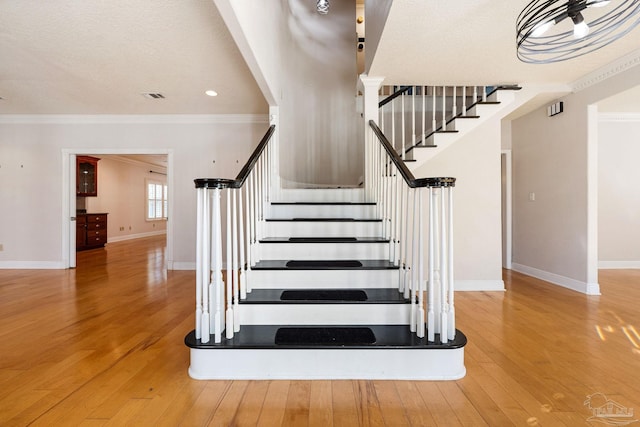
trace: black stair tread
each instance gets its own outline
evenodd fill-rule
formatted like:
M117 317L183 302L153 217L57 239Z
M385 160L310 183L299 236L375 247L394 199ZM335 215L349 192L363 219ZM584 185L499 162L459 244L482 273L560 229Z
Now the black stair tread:
M335 218L270 218L265 220L268 222L281 222L285 221L304 222L381 222L381 219L370 219L348 218L342 218L339 217Z
M378 237L268 237L260 239L260 243L388 243L389 239Z
M358 288L356 289L258 289L254 289L249 293L247 293L247 298L239 302L242 304L386 304L407 303L408 301L400 291L396 288ZM283 300L282 296L284 292L297 292L303 293L308 291L322 292L326 294L333 292L359 291L365 294L366 300L347 300L325 299L295 299Z
M271 202L272 205L310 205L314 206L323 205L338 205L342 206L344 205L348 206L371 205L376 205L376 202L332 202L327 202Z
M474 104L475 105L477 104L482 105L496 105L502 103L499 101L479 101Z
M477 119L481 117L478 115L460 115L451 119L451 120L462 119Z
M457 133L460 131L456 130L438 130L434 132L435 134L448 133Z
M257 264L251 268L254 270L351 270L364 269L368 270L381 269L398 269L399 267L385 259L381 260L357 260L362 265L357 267L336 266L332 267L320 266L288 266L286 265L292 260L262 260L256 263ZM311 260L314 261L321 261L325 262L338 261L356 261L354 260Z
M301 345L334 346L355 346L370 345L376 343L376 338L371 328L358 326L342 327L320 326L322 327L282 327L277 330L274 341L277 346L288 345L293 345L297 346Z
M302 349L306 348L322 350L327 349L361 348L372 349L457 349L465 346L467 341L466 336L457 329L455 340L445 344L438 343L440 336L436 334L436 343L427 343L427 337L421 338L410 332L408 325L357 325L359 327L365 327L371 329L376 339L375 343L360 346L356 345L314 345L310 344L290 345L275 345L275 337L278 329L285 327L290 328L339 328L352 327L356 325L242 325L240 332L235 333L233 339L227 339L223 337L221 343L215 343L212 335L209 343L203 344L200 340L195 338L195 331L191 331L185 338L184 342L188 347L202 349L284 349L289 348Z

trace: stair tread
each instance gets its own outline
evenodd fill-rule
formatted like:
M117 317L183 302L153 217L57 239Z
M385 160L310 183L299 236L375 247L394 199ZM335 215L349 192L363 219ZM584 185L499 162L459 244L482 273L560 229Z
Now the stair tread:
M265 220L268 222L322 222L381 222L381 219L370 219L348 218L269 218Z
M331 349L359 348L374 349L457 349L463 347L467 341L466 336L457 329L455 339L446 344L439 343L439 335L436 335L436 343L428 343L426 337L420 338L410 331L408 325L358 325L358 327L369 328L375 336L375 343L371 344L352 345L338 344L334 345L320 344L297 344L279 345L275 344L275 338L279 328L324 328L328 329L337 328L350 328L354 325L242 325L240 332L236 332L231 340L223 337L221 343L215 343L212 336L208 343L204 344L199 340L195 338L195 331L191 331L185 338L184 342L188 347L200 349L282 349L290 348Z
M312 266L304 267L292 267L286 265L292 260L262 260L257 262L255 266L252 267L253 270L343 270L366 269L372 270L375 269L398 269L399 267L385 259L383 260L358 260L361 265L352 267L325 267L318 266L316 267ZM333 260L318 260L316 261L332 262ZM348 260L335 260L341 262Z
M255 289L248 293L246 299L239 302L242 304L359 304L408 303L403 294L399 292L397 288L368 288L346 289L317 289L297 289L293 290L283 289ZM353 300L321 299L296 299L282 300L282 296L283 292L293 292L302 293L306 291L316 291L329 294L333 291L343 292L363 291L367 299L363 301Z
M267 237L260 239L260 243L389 243L389 239L378 237Z

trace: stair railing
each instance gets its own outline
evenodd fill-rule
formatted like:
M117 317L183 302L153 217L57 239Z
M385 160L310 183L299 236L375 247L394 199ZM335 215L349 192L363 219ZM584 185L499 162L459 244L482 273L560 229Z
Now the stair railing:
M407 160L407 155L414 146L427 146L432 145L428 138L437 132L455 131L451 122L457 117L468 117L474 115L474 107L480 103L486 103L499 87L493 86L383 86L380 91L381 95L394 91L379 102L379 121L382 132L388 136L391 144L403 160Z
M223 331L229 340L240 330L239 303L251 289L251 270L259 256L259 240L262 236L264 221L271 195L272 170L274 171L276 147L270 142L275 131L275 125L271 125L254 151L235 179L215 178L202 178L194 180L197 194L196 285L196 295L195 336L203 343L208 343L212 334L216 343L221 342ZM226 214L223 219L223 193L225 194ZM222 256L226 252L226 266L223 265ZM222 269L226 269L226 278L222 273ZM223 221L225 225L225 233L223 234Z
M376 202L383 222L383 234L390 242L390 262L399 267L399 289L410 302L410 330L420 338L427 336L427 341L445 343L456 338L453 275L453 190L455 178L446 177L426 178L415 178L377 124L371 119L365 149L365 189L368 200ZM427 276L425 281L425 258L427 262ZM425 215L427 219L427 230L424 229ZM424 210L423 201L428 206ZM423 200L424 193L428 196Z

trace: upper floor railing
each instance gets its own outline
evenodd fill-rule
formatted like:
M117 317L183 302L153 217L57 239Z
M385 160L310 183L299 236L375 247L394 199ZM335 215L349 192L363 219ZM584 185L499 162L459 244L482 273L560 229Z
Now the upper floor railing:
M449 132L454 130L453 121L457 118L476 117L476 106L480 104L496 103L494 94L504 86L383 86L379 93L380 97L384 97L379 103L379 115L378 122L383 133L388 137L391 144L405 161L413 146L427 146L432 145L430 138L435 132Z

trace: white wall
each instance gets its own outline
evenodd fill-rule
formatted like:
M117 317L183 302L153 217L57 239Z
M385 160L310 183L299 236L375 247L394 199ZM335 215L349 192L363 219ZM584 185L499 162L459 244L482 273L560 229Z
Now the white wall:
M366 45L367 53L365 57L365 72L367 72L370 68L383 32L383 31L393 0L365 0L365 25L367 30Z
M166 232L166 221L146 221L146 179L161 183L166 183L166 175L149 173L153 167L139 163L131 163L123 161L108 155L102 155L98 165L98 197L85 197L85 206L88 213L108 213L108 242L123 240Z
M219 9L236 41L245 40L239 47L259 83L264 80L269 91L273 93L275 105L280 108L279 137L281 150L280 173L285 182L328 185L357 184L363 169L363 140L355 104L357 78L355 8L355 2L332 2L329 15L319 15L315 9L315 2L304 0L282 0L278 2L231 2L227 0L216 0Z
M174 254L169 267L184 268L193 266L195 260L196 200L193 179L205 177L234 177L267 129L266 117L240 116L210 116L204 117L162 116L128 117L124 116L64 117L17 117L5 116L0 118L0 243L4 245L4 251L0 252L0 267L63 268L64 255L62 249L63 182L62 149L77 149L89 153L97 149L144 150L173 150L173 182L169 182L173 197L169 226L175 230L173 244L167 251Z
M599 293L597 278L597 249L598 245L597 218L598 213L597 174L597 114L592 106L600 100L640 84L640 74L636 65L616 74L603 72L602 76L613 75L607 79L596 77L592 80L597 83L561 99L564 103L564 113L550 118L546 114L546 105L512 122L512 138L514 169L514 235L513 268L575 290L588 293ZM535 201L529 201L530 192L535 193Z
M640 268L640 192L637 187L640 182L640 168L637 163L640 158L640 115L635 113L635 120L628 115L607 114L606 117L600 116L598 134L598 259L601 268Z
M501 237L501 154L500 141L501 129L499 120L489 120L468 133L451 146L426 163L413 175L420 177L452 176L456 178L456 185L454 191L454 274L456 290L503 290L501 255L502 246Z

